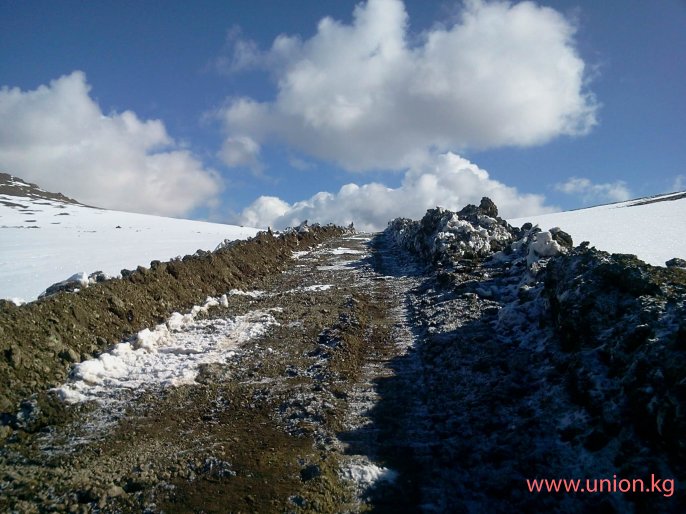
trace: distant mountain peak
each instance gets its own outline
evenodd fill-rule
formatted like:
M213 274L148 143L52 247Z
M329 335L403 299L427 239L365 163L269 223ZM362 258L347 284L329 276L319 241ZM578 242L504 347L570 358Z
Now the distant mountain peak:
M40 199L72 204L79 205L84 205L76 200L66 196L61 193L56 193L47 191L32 183L27 182L20 178L6 173L0 173L0 195L3 195L33 199Z

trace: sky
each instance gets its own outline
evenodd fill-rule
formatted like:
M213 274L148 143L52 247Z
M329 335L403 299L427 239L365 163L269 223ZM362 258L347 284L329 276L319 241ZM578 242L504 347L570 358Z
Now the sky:
M281 229L304 220L355 224L359 228L378 231L394 216L417 218L434 205L455 209L491 196L505 217L519 217L686 189L686 2L682 0L543 1L539 2L395 0L301 0L285 2L263 0L134 2L24 1L0 0L0 170L99 207Z

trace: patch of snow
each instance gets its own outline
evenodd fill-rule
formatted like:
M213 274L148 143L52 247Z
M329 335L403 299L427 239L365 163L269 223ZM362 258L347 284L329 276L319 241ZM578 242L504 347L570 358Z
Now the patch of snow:
M358 250L340 247L339 248L331 249L328 253L335 255L357 254L364 254L366 253L362 250Z
M265 291L260 290L244 291L237 289L233 289L228 292L228 295L249 296L247 297L258 298L262 297L266 294Z
M200 314L205 313L211 308L223 304L226 297L208 298L204 305L193 307L188 314L173 313L165 323L156 326L153 330L147 329L141 330L132 341L119 343L112 349L96 358L84 361L74 366L70 381L55 390L66 403L74 403L91 400L102 402L116 399L123 390L136 391L151 387L167 387L194 383L200 364L221 363L233 357L241 344L264 335L270 327L279 324L271 313L279 309L257 310L233 318L219 319L197 319Z
M295 251L293 252L292 253L292 258L297 259L299 259L310 254L310 251Z
M398 476L397 472L388 468L378 466L371 462L361 459L357 462L346 463L342 468L341 473L343 478L354 482L360 487L365 489L373 485L378 481L383 481L394 482Z
M299 291L306 292L319 292L328 290L332 288L334 286L331 284L315 284L317 285L306 286L298 289L294 291L296 291L301 292Z
M338 264L317 266L317 269L321 271L335 271L348 270L351 268L350 267L346 265L351 263L355 261L345 261Z
M527 264L530 266L540 258L543 257L549 257L557 255L562 252L562 248L553 238L552 234L548 231L545 231L534 234L533 239L529 246L529 251L527 257Z

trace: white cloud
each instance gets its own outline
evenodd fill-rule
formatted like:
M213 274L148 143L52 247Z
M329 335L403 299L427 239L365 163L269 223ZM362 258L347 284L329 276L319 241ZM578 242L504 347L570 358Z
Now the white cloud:
M681 191L686 189L686 175L681 174L676 176L672 185L672 191Z
M197 206L213 203L222 184L216 172L207 169L188 151L183 149L167 134L164 124L158 120L141 120L131 111L106 115L89 95L90 89L84 73L76 71L30 91L4 87L0 91L0 169L36 183L47 189L64 193L82 202L101 207L165 215L184 215Z
M274 74L278 90L273 102L259 102L249 98L231 99L220 113L229 138L248 137L260 143L271 138L292 146L309 155L335 162L348 170L401 169L414 166L430 152L511 145L522 146L541 144L557 136L585 134L596 122L594 98L585 90L586 68L574 45L575 26L557 11L528 2L513 4L502 1L467 0L461 18L454 24L435 27L421 34L419 45L410 44L414 36L408 33L408 16L401 0L370 0L355 7L352 24L348 25L326 17L319 22L316 34L309 39L283 35L277 37L268 51L258 54L252 44L238 45L238 62L254 64L258 60Z
M583 178L572 177L563 183L559 183L555 185L555 190L571 195L579 197L584 203L617 202L624 201L632 198L632 194L624 181L617 181L610 183L594 184L590 179Z
M225 140L219 155L223 162L230 166L245 166L251 169L254 173L259 175L262 171L263 167L259 160L260 146L256 141L249 137L245 136L230 137Z
M274 197L261 197L242 212L240 222L248 226L283 228L296 225L306 219L311 222L334 223L346 225L352 221L358 229L370 231L382 230L390 220L396 217L420 218L428 208L439 206L456 210L469 203L478 204L482 196L488 196L496 203L502 217L520 217L554 211L555 209L545 205L541 195L521 194L517 190L489 177L488 173L466 160L450 152L434 157L423 165L407 171L400 187L390 188L378 183L370 183L362 185L346 184L336 193L321 192L306 200L290 204Z
M266 228L272 225L275 220L287 214L291 207L289 204L276 197L270 196L261 196L250 205L242 211L240 218L240 223L245 226L253 227Z

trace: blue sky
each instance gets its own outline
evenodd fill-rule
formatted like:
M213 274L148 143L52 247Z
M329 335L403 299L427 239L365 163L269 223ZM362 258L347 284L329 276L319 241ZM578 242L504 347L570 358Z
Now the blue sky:
M369 228L379 228L389 216L416 216L435 202L454 209L487 193L498 198L509 216L592 204L686 188L686 103L683 99L686 80L686 3L680 0L642 1L554 1L520 5L515 2L459 2L399 0L278 2L262 0L219 2L19 2L0 0L0 168L96 205L150 213L279 226L306 218L342 222L352 219ZM274 42L282 34L289 46L284 50ZM318 23L327 16L332 20L327 29ZM359 54L348 51L359 42Z

